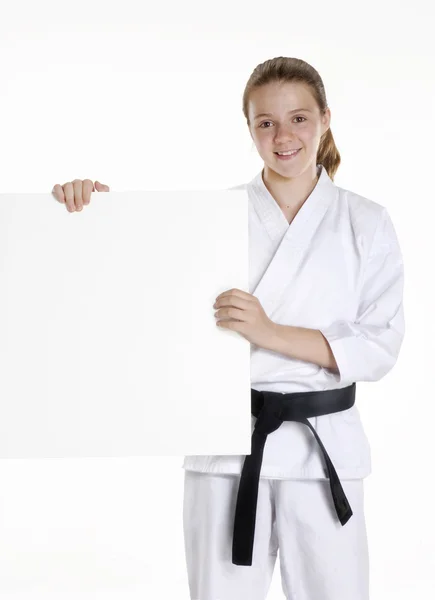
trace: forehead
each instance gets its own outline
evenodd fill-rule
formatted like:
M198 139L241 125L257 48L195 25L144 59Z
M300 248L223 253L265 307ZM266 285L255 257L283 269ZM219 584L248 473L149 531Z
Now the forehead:
M294 109L305 108L315 112L317 107L316 103L309 87L305 83L271 82L252 91L249 98L248 108L251 118L260 113L270 113L283 114Z

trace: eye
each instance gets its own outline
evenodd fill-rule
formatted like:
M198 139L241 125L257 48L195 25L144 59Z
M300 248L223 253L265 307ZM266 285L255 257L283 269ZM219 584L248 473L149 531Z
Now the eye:
M266 121L262 123L261 123L259 127L262 128L266 128L266 127L261 127L266 123L271 123L271 121ZM301 116L297 116L297 117L294 118L297 119L303 119L303 121L302 122L307 120L306 118ZM270 127L267 127L267 129L268 128Z

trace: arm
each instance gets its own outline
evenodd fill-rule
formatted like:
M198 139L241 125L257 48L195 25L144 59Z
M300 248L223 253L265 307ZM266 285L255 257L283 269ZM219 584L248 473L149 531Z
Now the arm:
M274 324L274 328L275 334L268 349L298 360L311 362L328 369L337 371L338 367L333 353L328 342L320 330L298 327Z
M377 381L389 372L397 360L405 332L403 301L404 271L402 257L396 234L389 213L384 207L379 220L365 269L358 311L355 321L338 320L319 330L275 325L275 335L271 343L271 349L295 358L315 363L330 371L337 382Z

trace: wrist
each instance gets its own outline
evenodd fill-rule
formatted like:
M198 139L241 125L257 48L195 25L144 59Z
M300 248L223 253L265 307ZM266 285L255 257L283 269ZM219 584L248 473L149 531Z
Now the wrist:
M282 344L282 334L281 336L283 326L273 322L271 322L270 333L268 337L267 344L267 349L272 351L279 352Z

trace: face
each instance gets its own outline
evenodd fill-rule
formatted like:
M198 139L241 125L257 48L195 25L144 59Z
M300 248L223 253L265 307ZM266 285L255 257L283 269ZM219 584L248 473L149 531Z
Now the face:
M294 177L310 168L315 175L317 152L321 137L329 129L330 117L330 109L322 116L308 86L302 83L283 83L273 82L254 90L251 94L248 105L250 125L250 133L258 151L266 166L284 177ZM274 152L301 149L291 160L280 160ZM266 116L257 116L261 113L271 113Z

